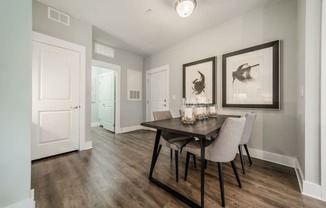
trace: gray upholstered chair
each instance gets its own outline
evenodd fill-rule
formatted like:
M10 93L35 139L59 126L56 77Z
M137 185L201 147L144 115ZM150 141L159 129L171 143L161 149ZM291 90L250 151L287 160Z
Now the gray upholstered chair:
M251 113L247 113L245 117L246 117L246 121L243 133L238 147L241 161L242 168L243 174L245 174L244 161L242 150L244 148L242 148L244 145L250 164L251 165L252 165L252 161L247 147L247 143L249 142L254 123L257 115L255 112L249 112Z
M225 206L224 189L224 185L222 163L231 162L232 167L237 180L238 184L241 189L242 186L236 168L234 161L237 152L237 148L239 144L241 138L245 123L245 117L237 118L232 118L230 117L226 119L221 128L216 139L212 140L205 140L205 159L213 162L217 162L218 166L218 170L219 176L222 204L223 208ZM189 161L189 157L190 153L196 155L200 157L201 153L200 144L197 140L196 142L189 142L182 150L187 152L187 155L185 173L185 181L187 178L188 167Z
M192 140L192 138L188 136L181 135L179 134L162 131L158 150L155 161L155 163L162 147L163 146L165 146L171 149L170 154L172 160L172 150L176 151L175 152L175 156L176 176L176 180L178 183L178 156L179 150L181 150L188 142ZM155 120L160 120L169 119L173 118L172 115L170 111L155 111L157 112L153 112L154 121Z

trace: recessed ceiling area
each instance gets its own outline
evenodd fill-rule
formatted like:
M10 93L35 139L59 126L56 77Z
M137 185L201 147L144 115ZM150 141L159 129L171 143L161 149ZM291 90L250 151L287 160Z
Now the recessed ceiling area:
M129 45L138 55L146 56L177 43L178 42L221 24L233 18L237 17L271 3L275 2L280 0L197 0L197 6L191 16L184 18L180 17L176 12L174 8L175 0L94 0L90 1L70 0L39 0L39 1L94 26Z

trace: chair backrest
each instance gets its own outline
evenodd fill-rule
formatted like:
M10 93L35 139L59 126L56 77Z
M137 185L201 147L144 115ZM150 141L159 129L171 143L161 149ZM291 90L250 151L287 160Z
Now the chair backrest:
M153 114L154 120L160 120L169 119L173 118L171 112L169 111L154 111Z
M247 113L245 117L246 117L246 121L242 136L240 142L240 144L246 144L248 143L251 136L251 134L254 124L257 114L254 112L249 112L251 113Z
M228 162L234 160L242 134L244 127L246 119L245 117L237 118L232 118L230 117L225 120L219 132L217 137L211 145L207 148L206 149L205 155L205 159L215 162Z

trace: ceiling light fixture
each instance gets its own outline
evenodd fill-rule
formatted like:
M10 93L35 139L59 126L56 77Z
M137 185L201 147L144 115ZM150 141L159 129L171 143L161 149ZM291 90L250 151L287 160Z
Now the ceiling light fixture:
M177 2L175 4L175 8L178 15L182 17L186 17L190 16L193 12L197 4L197 1L195 0L177 0Z

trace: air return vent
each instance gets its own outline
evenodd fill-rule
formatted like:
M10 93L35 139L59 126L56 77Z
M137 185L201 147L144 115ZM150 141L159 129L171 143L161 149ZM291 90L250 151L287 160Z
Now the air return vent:
M48 7L48 18L55 21L63 24L69 26L70 24L70 16L59 11L52 8Z
M127 72L127 87L128 95L127 99L131 101L141 101L142 99L142 72L128 69Z

